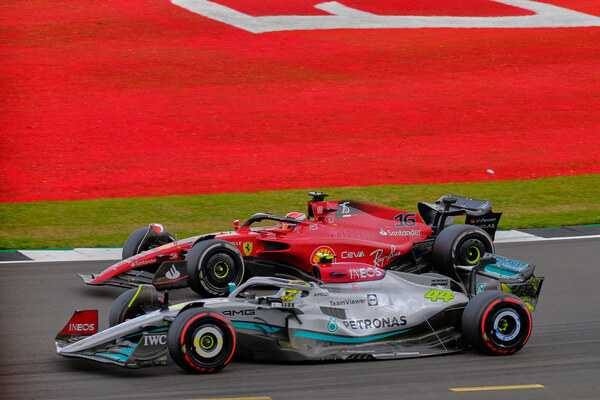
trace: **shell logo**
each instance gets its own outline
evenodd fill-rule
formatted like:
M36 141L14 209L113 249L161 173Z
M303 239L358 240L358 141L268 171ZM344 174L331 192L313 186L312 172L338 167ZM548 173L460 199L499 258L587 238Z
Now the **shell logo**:
M330 247L326 246L323 246L316 248L312 253L310 260L311 264L317 264L319 261L319 257L316 255L319 253L330 254L334 256L335 256L335 253Z

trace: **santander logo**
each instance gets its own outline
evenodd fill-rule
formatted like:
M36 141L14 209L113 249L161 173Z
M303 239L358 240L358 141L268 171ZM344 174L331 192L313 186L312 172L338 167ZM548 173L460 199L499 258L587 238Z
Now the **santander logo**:
M181 276L180 272L176 269L174 265L172 265L165 275L167 278L173 280L178 278Z
M600 26L600 17L582 13L545 3L528 0L494 0L498 3L528 11L528 15L491 16L487 17L395 15L380 15L371 10L352 7L344 4L344 0L323 2L314 5L315 15L273 15L253 16L231 7L207 0L170 0L173 4L205 17L254 33L301 30L354 29L449 28L523 28ZM261 0L254 0L259 4Z

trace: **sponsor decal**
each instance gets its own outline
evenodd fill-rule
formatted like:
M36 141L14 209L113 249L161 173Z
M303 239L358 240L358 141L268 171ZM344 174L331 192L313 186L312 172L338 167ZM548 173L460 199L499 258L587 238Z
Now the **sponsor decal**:
M350 277L351 279L372 278L380 277L384 274L382 270L378 268L372 267L366 267L362 268L349 269Z
M152 258L152 259L137 261L135 261L131 263L131 267L136 267L151 264L156 263L159 261L155 258Z
M255 310L223 310L225 311L221 311L223 315L230 316L250 316L255 315Z
M84 333L95 332L96 330L96 325L93 323L69 323L68 328L69 331L75 333Z
M502 213L489 213L485 215L480 217L474 217L469 219L469 223L477 226L485 230L495 230L499 222L500 216L501 218Z
M486 284L487 283L481 283L477 285L476 290L476 294L479 294L485 290Z
M323 212L323 206L318 206L317 208L317 212L318 214L322 214Z
M330 214L326 216L325 221L328 223L333 224L335 220L334 216Z
M293 302L288 302L284 300L282 303L272 303L271 307L272 306L274 308L287 308L292 309L290 308L295 308L295 303Z
M309 225L310 229L311 230L318 230L318 225L316 224L311 224Z
M369 254L373 257L373 265L377 267L382 267L391 259L400 256L402 252L398 251L396 253L396 248L393 244L390 249L389 254L384 256L385 250L383 249L378 249Z
M396 221L395 226L398 227L412 227L416 226L416 214L414 213L400 213L394 217L394 221Z
M416 229L408 230L396 230L380 228L380 235L385 236L402 237L413 236L417 236L421 235L421 230Z
M394 316L392 317L382 317L369 319L347 320L342 321L345 327L355 330L376 329L393 327L404 326L407 324L407 320L406 316Z
M175 265L172 265L170 269L167 271L165 275L168 279L173 280L178 278L181 276L180 272L176 269Z
M376 351L371 349L370 349L368 350L342 350L342 353L353 354L372 354Z
M329 293L327 292L314 292L313 296L318 297L325 297L329 296Z
M310 263L312 264L316 264L319 262L320 258L321 257L317 256L318 253L334 255L334 258L336 255L332 248L331 248L327 246L320 246L313 251L310 258ZM335 262L335 257L334 259L333 262Z
M348 251L344 251L341 253L341 257L347 259L360 258L365 256L363 251L354 252Z
M338 330L338 326L336 318L332 317L330 317L330 318L327 325L327 330L332 333L336 332Z
M331 306L336 307L354 305L359 305L364 304L366 303L366 299L362 298L357 298L359 299L354 299L334 300L330 300L329 302Z
M98 324L98 310L85 310L83 311L75 311L71 318L60 333L60 335L88 335L93 334L97 332Z
M449 279L433 279L431 283L431 286L442 286L449 287L449 283L450 283Z
M377 306L378 304L378 299L376 294L367 294L367 302L369 306Z
M159 335L144 335L143 337L144 345L149 346L162 345L166 345L167 343L167 336L166 334L163 334Z
M247 256L248 256L252 253L253 247L253 242L244 242L242 246L244 254Z
M496 260L497 264L501 265L502 266L513 268L518 270L522 270L528 267L530 264L520 261L496 255L493 255L489 253L485 253L485 256L490 255L497 259Z

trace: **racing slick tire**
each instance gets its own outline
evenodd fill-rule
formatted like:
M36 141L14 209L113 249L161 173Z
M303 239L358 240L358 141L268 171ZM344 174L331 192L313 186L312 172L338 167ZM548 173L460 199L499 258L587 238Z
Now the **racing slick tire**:
M433 243L432 260L434 269L443 274L452 278L459 278L455 269L457 265L475 266L487 251L489 253L494 253L494 246L492 238L482 229L476 226L461 224L447 226L438 236Z
M155 288L150 285L140 285L139 287L130 289L121 294L113 303L109 312L109 326L112 327L125 321L155 310L159 309L162 303Z
M175 241L175 237L171 233L167 231L159 224L152 224L149 226L140 228L131 233L124 244L122 252L122 258L123 260L155 247ZM157 226L153 235L147 235L150 229L153 229L153 226ZM157 229L163 229L159 232L156 232Z
M239 250L232 244L223 240L209 239L198 243L192 246L186 257L188 278L188 286L197 293L204 297L219 297L226 296L229 292L229 283L240 284L244 277L245 268L243 258Z
M515 353L523 347L529 339L532 328L532 320L531 313L523 302L515 295L499 291L492 290L482 292L474 297L467 305L462 317L462 331L467 343L481 352L496 355L507 355Z
M199 373L213 373L219 371L227 365L235 352L236 344L236 336L232 324L223 315L202 307L196 307L182 311L172 323L167 335L167 346L171 357L177 365L188 372Z

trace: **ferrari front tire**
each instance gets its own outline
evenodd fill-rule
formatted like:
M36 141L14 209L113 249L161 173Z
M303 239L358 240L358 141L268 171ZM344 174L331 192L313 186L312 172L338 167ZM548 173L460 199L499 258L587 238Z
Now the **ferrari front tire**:
M519 351L527 342L530 336L532 328L532 319L531 314L527 307L517 296L504 292L491 290L483 292L475 296L467 305L462 317L462 331L467 343L476 349L484 353L498 355L508 355Z
M137 229L129 235L124 244L122 251L122 258L123 260L155 247L175 241L175 237L168 231L164 230L158 235L154 235L146 239L149 230L153 228L150 226Z
M109 326L111 327L149 312L159 309L161 306L161 302L155 288L149 285L144 285L139 287L130 289L121 294L113 303L109 312Z
M186 257L188 277L188 286L197 293L204 297L219 297L226 296L229 292L229 283L233 283L237 286L243 281L245 269L243 258L240 252L235 246L228 242L222 240L210 239L211 240L202 241L192 246Z
M192 308L183 311L176 317L167 334L167 344L170 356L178 366L189 372L196 373L214 373L225 367L232 359L236 346L236 335L231 323L222 315L205 308Z

